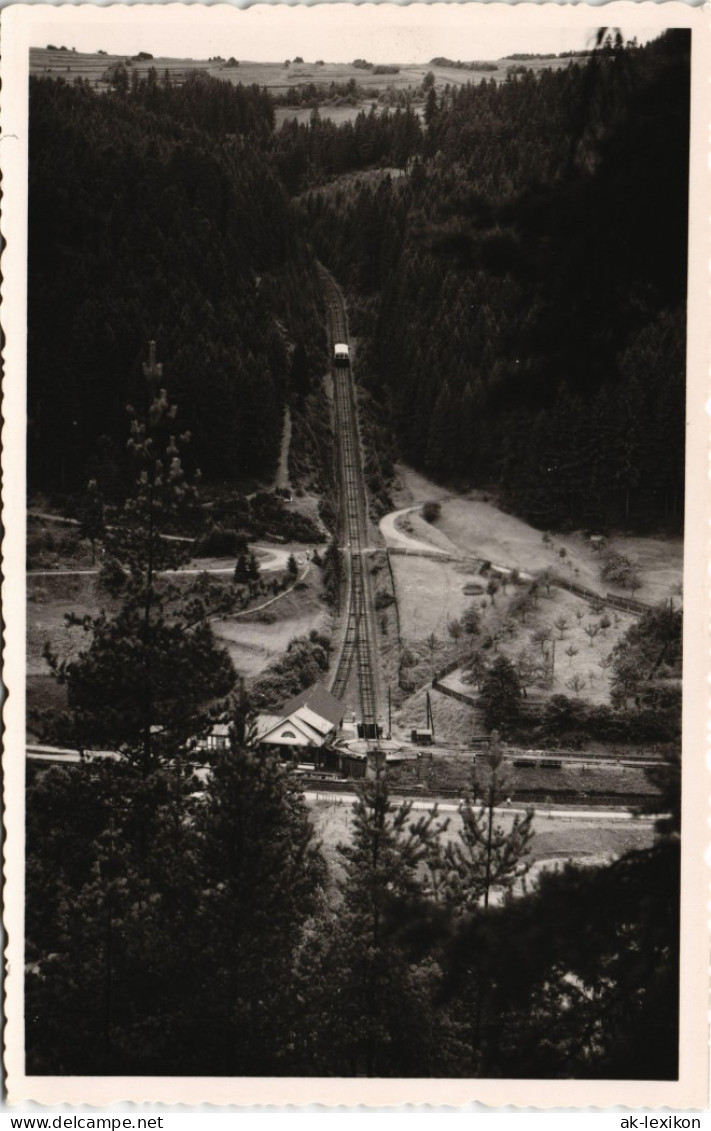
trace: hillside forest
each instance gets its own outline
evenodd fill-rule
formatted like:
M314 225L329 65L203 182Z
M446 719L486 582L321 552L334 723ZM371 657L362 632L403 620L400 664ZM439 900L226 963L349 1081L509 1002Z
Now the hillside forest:
M190 73L183 80L117 66L106 91L45 76L31 79L28 292L28 487L57 511L80 508L81 537L110 551L99 573L101 608L67 618L86 640L72 655L48 640L42 654L63 697L45 710L40 738L72 746L75 762L26 764L25 1071L37 1076L408 1077L673 1081L679 1079L680 684L682 615L672 602L641 614L611 654L617 700L604 708L554 695L544 716L549 738L574 742L635 719L657 742L646 844L610 860L596 842L594 862L531 873L534 811L512 807L498 723L509 708L513 665L499 654L481 685L488 733L456 814L394 801L382 774L360 784L344 841L320 844L301 784L275 757L256 755L249 741L253 711L214 623L266 590L244 531L266 537L290 521L288 536L313 543L323 533L272 490L289 409L291 482L322 494L319 519L335 534L328 382L330 362L319 264L326 266L346 294L371 504L384 511L396 459L453 488L479 487L540 530L680 531L683 518L686 263L690 44L688 32L671 30L644 47L618 42L550 71L520 62L503 77L476 71L457 88L425 78L416 96L365 108L338 126L313 106L309 121L277 125L270 91ZM264 702L283 698L284 676L312 684L328 669L330 640L313 631L263 676ZM194 549L182 534L200 532L210 553L239 551L233 579L225 584L198 572L176 577ZM335 537L316 565L325 594L337 601L341 558ZM217 752L208 743L213 722L230 718L229 741Z

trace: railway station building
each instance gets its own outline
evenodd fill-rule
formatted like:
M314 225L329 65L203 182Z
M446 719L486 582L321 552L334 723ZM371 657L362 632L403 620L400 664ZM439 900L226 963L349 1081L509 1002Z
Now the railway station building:
M255 723L255 744L259 749L279 752L282 757L293 758L299 761L313 761L316 766L323 764L336 741L345 712L344 705L320 684L316 684L287 701L276 713L259 713Z

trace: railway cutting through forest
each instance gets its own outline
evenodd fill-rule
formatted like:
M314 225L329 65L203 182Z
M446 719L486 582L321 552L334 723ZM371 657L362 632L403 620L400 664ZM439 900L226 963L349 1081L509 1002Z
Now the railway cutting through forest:
M364 737L368 740L377 738L378 721L382 716L382 702L377 641L377 623L369 572L367 567L368 535L367 501L353 377L349 361L337 363L334 357L334 345L349 346L348 327L343 297L332 277L322 268L321 273L328 306L333 372L334 409L339 491L339 518L338 537L346 572L345 587L344 632L337 663L331 683L331 691L338 699L343 697L357 674L357 692Z

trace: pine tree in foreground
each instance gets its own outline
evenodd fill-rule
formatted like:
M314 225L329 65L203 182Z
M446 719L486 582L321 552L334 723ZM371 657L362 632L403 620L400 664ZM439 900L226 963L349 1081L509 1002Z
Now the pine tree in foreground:
M503 751L497 731L491 735L488 754L479 757L484 766L474 768L472 791L461 804L459 811L460 821L456 836L443 843L435 840L428 862L432 877L433 889L439 900L448 905L456 915L468 914L481 906L488 907L492 890L508 894L516 882L522 879L528 869L526 858L533 831L534 810L530 808L522 815L516 811L502 820L501 807L509 801L510 781L505 769Z
M472 791L461 804L456 835L445 841L433 840L428 860L434 898L447 912L449 937L456 937L463 922L481 923L482 937L486 937L491 893L507 899L516 883L522 881L528 869L527 857L532 836L533 809L504 815L501 810L507 802L510 786L498 731L491 734L488 753L480 757L472 777ZM496 1031L496 1010L492 1000L492 987L484 972L487 956L486 948L475 945L466 959L460 959L458 994L448 1008L454 1061L461 1066L456 1074L484 1075L492 1033Z
M27 943L26 1015L28 1070L35 1075L293 1075L291 1019L293 1015L292 965L307 923L319 908L326 872L304 802L277 761L258 756L235 740L216 764L204 788L198 780L184 781L182 805L176 806L174 773L162 767L147 779L130 762L85 764L39 771L28 792Z
M414 963L406 935L413 921L427 913L428 898L423 865L432 842L446 827L435 812L414 816L411 803L392 804L384 781L367 781L359 788L349 843L337 846L344 870L338 884L338 903L326 913L308 953L302 953L298 969L303 1007L297 1039L302 1071L316 1075L415 1076L429 1074L436 1055L433 1004L437 972L428 960Z
M96 617L70 618L71 623L82 625L90 641L76 659L60 659L47 644L44 654L56 679L67 686L68 713L61 720L53 720L51 737L85 750L102 749L117 751L148 775L165 761L190 752L210 725L209 705L225 697L234 685L235 673L226 651L216 645L208 617L233 605L234 591L216 584L205 574L190 582L175 573L190 555L191 541L175 536L175 530L194 522L198 510L196 489L186 482L179 451L190 437L175 434L176 407L170 403L166 390L154 387L162 374L153 357L145 372L150 380L150 402L144 415L130 409L131 426L128 447L134 469L134 489L104 535L108 559L119 564L112 586L113 596L120 602L118 612L101 611Z

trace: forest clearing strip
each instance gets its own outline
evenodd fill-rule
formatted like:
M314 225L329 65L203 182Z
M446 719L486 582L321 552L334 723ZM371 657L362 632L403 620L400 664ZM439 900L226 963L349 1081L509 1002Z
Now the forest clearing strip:
M348 605L346 630L331 690L339 698L343 696L349 681L353 660L357 660L357 667L361 716L367 734L375 729L382 710L382 702L374 605L364 551L368 549L366 490L363 469L363 459L350 361L347 355L345 368L334 360L333 375L335 422L340 477L341 543L345 538L348 567ZM321 271L328 300L330 340L333 349L337 343L348 345L348 327L343 298L335 282L323 267Z

